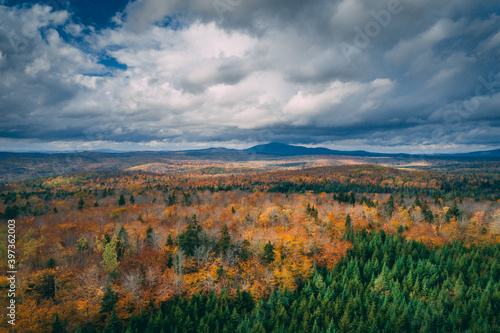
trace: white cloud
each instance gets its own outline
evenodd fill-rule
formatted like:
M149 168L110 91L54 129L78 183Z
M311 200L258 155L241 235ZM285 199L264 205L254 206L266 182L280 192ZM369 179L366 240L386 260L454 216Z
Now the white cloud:
M336 24L348 25L351 26L356 23L359 18L360 13L362 13L364 8L362 3L358 0L343 0L338 6L336 12L332 18L332 22Z
M369 83L351 82L346 83L338 81L334 82L323 91L317 93L300 91L294 96L290 100L284 108L284 112L290 116L293 120L293 124L301 126L305 125L326 126L336 127L340 126L353 125L364 121L363 114L376 108L389 93L394 89L395 83L388 79L377 79Z
M125 23L126 26L132 30L137 32L144 31L149 25L163 20L167 15L171 15L176 9L178 2L177 0L171 0L167 1L163 0L138 0L134 1L131 1L127 6L125 10L127 17Z
M85 29L84 25L76 24L71 23L71 24L66 25L64 29L65 32L75 37L79 37L83 36L83 32Z
M244 2L217 24L218 16L209 1L132 1L123 12L115 16L116 26L100 30L72 22L68 12L37 5L30 8L0 7L0 19L9 30L0 30L0 112L4 121L0 126L0 135L7 137L37 138L48 140L151 143L161 145L165 142L230 142L251 141L265 129L289 141L353 140L352 136L380 138L385 128L391 127L402 132L392 135L402 140L429 141L432 134L424 129L442 120L436 112L452 101L459 103L471 97L481 70L493 68L492 59L480 57L498 46L498 29L493 18L467 17L469 11L453 16L449 4L428 2L427 6L437 15L425 13L424 6L404 3L405 10L348 65L338 43L352 39L353 26L366 23L370 10L381 10L387 5L382 2L365 3L355 0L336 2ZM104 54L113 61L126 65L126 69L116 70L98 63ZM496 100L491 99L483 119L494 120ZM457 10L480 6L461 0ZM419 20L419 25L404 26L414 13ZM20 38L14 49L9 39L10 31ZM175 21L170 27L162 25L167 15ZM479 112L470 118L480 122L484 114ZM380 145L394 143L404 147L404 142L381 141ZM467 129L471 136L480 141L480 136Z

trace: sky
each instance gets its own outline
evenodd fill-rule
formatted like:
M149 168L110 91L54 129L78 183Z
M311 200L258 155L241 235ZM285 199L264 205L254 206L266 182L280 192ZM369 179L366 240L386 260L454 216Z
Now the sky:
M275 142L336 149L423 154L462 152L500 148L500 2L496 0L307 0L143 0L127 1L65 0L25 1L0 0L0 151L75 151L105 149L124 150L174 150L213 147L244 148L269 142Z

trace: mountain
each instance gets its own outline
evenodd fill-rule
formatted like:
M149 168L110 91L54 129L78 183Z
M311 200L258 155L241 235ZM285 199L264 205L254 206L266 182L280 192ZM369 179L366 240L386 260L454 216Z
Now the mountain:
M272 142L267 144L257 145L242 151L255 154L260 154L280 156L320 155L337 155L348 156L371 157L389 157L408 158L416 155L401 153L374 153L361 150L353 151L347 151L333 150L326 148L306 148L308 147L290 145L276 142ZM434 154L424 155L428 158L493 158L495 159L500 158L500 149L495 150L470 152L468 153L442 154Z
M314 155L333 155L356 156L382 156L385 154L373 153L369 152L360 150L356 151L345 151L333 150L326 148L309 148L301 146L297 146L274 142L272 142L267 144L257 145L250 148L243 150L246 152L251 153L284 156Z
M375 153L362 150L348 151L334 150L322 147L314 148L292 145L276 142L264 144L258 145L242 150L220 147L216 147L200 149L173 151L119 151L108 149L102 149L90 151L69 151L59 152L55 151L45 152L0 152L0 160L4 160L10 158L35 158L60 157L75 156L89 158L102 158L106 157L129 158L142 158L146 157L157 158L165 157L186 158L190 157L211 159L216 158L246 159L250 156L256 154L282 157L291 156L324 155L352 156L361 157L382 157L409 158L417 156L420 158L424 157L429 158L455 158L459 159L466 158L473 158L496 159L500 158L500 149L485 151L479 151L464 153L419 155L403 153Z
M0 188L3 182L12 182L17 180L42 177L73 172L99 170L117 171L148 165L166 170L179 171L184 163L190 168L195 164L197 168L214 167L221 167L221 163L244 163L236 167L263 168L271 168L290 167L300 165L307 166L339 163L348 156L357 163L367 163L400 166L413 165L417 162L424 160L426 166L435 168L448 167L453 163L453 168L486 168L490 170L498 170L500 166L500 149L496 150L454 154L438 154L422 155L373 153L360 150L356 151L342 151L325 148L310 148L272 142L242 150L223 148L210 148L194 150L172 151L141 151L129 152L101 151L65 152L64 153L48 152L42 153L38 152L22 153L0 152ZM326 160L330 161L317 164L317 160ZM302 161L304 156L310 156L306 162ZM260 162L248 165L243 162Z
M500 157L500 149L495 150L484 151L480 151L465 153L449 154L445 156L460 157L475 157L492 158L496 158Z

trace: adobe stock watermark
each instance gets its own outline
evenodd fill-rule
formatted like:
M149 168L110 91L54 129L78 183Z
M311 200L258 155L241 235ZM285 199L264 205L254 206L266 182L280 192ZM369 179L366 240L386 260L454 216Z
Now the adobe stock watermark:
M243 2L243 0L214 0L212 4L219 17L219 23L223 21L225 12L231 12Z
M389 0L386 8L378 11L370 10L370 15L374 18L366 23L363 30L357 26L353 28L356 33L351 44L344 42L341 43L340 48L345 58L349 64L352 62L352 56L359 54L365 48L370 44L370 41L378 36L384 28L388 27L391 22L394 15L398 15L405 9L399 0Z

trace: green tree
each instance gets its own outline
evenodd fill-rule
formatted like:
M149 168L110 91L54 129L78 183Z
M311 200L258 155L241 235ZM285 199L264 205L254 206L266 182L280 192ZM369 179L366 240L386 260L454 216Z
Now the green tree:
M156 245L155 237L154 236L154 231L150 224L146 230L146 236L145 241L148 246L152 246L155 247Z
M114 308L110 316L103 332L106 333L121 333L123 330L123 325L119 318L118 317Z
M201 226L199 226L196 216L197 215L193 215L191 219L188 219L188 224L186 229L179 237L179 247L183 249L183 250L187 255L192 256L196 247L199 246L199 234L202 230Z
M106 285L106 290L102 297L101 302L100 312L103 313L110 313L114 309L116 304L118 300L118 293L114 291L113 290L110 284Z
M274 261L274 247L269 240L268 243L264 246L264 250L263 259L266 263L270 263Z
M78 209L81 210L84 208L85 203L83 199L84 198L80 198L80 199L78 203Z
M171 206L175 204L176 202L176 198L175 193L173 193L169 195L168 200L168 206Z
M172 236L169 232L166 243L167 246L171 246L174 245L173 238L172 240Z
M355 200L355 196L354 192L351 192L349 196L349 200L348 198L349 204L354 205L356 201Z
M121 194L118 201L118 205L121 206L125 205L126 204L125 199L123 195L124 194Z
M231 237L229 233L229 228L226 226L228 225L224 225L221 231L221 235L219 241L217 245L219 251L222 255L231 245Z
M343 333L349 333L353 332L352 324L350 320L348 311L346 310L344 313L344 314L338 324L338 332Z
M119 264L118 260L117 251L116 252L117 246L117 241L118 241L116 236L113 236L113 237L110 242L106 244L104 250L103 255L103 259L101 263L106 271L110 273L115 272Z
M384 206L389 217L391 217L395 209L395 204L394 199L392 195L391 194L388 200L384 205Z
M46 263L48 269L54 268L56 266L56 262L52 257L47 260L47 265Z
M56 312L54 321L52 325L52 333L62 333L65 331L64 328L63 324L60 319L58 313L57 314Z
M18 206L16 205L11 206L7 206L5 209L4 216L5 219L13 219L18 215L20 210Z
M351 219L350 214L347 214L345 222L345 227L350 230L352 227L352 223Z

